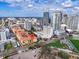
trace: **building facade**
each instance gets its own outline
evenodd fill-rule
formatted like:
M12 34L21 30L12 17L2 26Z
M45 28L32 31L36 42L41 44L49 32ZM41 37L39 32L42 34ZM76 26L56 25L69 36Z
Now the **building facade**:
M71 15L73 16L69 16L69 18L67 22L69 24L67 24L70 30L71 28L72 30L75 31L78 29L78 25L79 17L78 15Z
M32 26L32 23L27 21L25 21L24 24L24 29L29 30L31 30Z
M49 12L44 12L43 15L43 25L48 25L49 23Z
M67 25L68 17L67 13L66 15L65 13L62 18L62 23Z
M0 33L0 38L3 42L4 41L7 39L6 36L6 31L4 30L3 29Z
M62 15L61 11L54 11L51 15L51 27L52 25L54 32L56 30L60 30L62 19Z

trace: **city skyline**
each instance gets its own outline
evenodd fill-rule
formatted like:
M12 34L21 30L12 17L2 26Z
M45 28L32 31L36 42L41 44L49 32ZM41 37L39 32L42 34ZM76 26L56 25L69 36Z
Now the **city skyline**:
M79 0L0 0L0 59L79 59Z
M70 16L70 14L66 14L64 13L63 15L63 11L61 11L58 9L54 11L55 10L51 11L53 10L48 11L49 8L45 8L47 9L44 9L43 16L41 17L36 17L38 16L32 17L33 16L27 17L26 14L24 18L24 15L21 15L21 17L18 17L17 16L19 16L18 14L15 16L17 17L11 17L13 15L7 14L11 16L8 17L0 17L0 59L54 59L52 58L57 59L79 59L79 15L78 15L74 13L73 12ZM69 7L66 6L65 8L73 8L69 6ZM15 13L12 14L15 15ZM37 12L36 16L38 14ZM33 13L32 15L34 16ZM48 4L47 2L46 4ZM43 56L45 57L42 57Z
M63 12L68 14L72 14L72 12L75 13L79 14L78 13L79 9L78 5L79 7L79 0L0 0L0 17L42 17L43 16L43 12L47 10L45 9L50 10L59 10Z

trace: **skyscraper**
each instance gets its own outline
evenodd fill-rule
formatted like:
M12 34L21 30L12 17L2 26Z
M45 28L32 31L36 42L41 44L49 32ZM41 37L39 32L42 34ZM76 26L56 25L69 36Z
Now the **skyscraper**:
M66 15L65 13L62 18L62 23L67 25L68 17L67 13Z
M0 38L3 42L4 41L7 39L6 36L6 31L5 30L1 30L0 33Z
M51 38L53 33L52 28L51 26L43 26L43 33L42 37L45 38Z
M79 17L78 15L71 15L70 17L69 15L68 23L68 27L74 31L76 31L78 29L78 25Z
M49 12L44 12L43 17L43 25L48 25L49 23Z
M51 15L51 27L52 25L54 32L56 30L60 30L62 19L62 15L61 11L55 11L49 15Z
M24 24L24 29L31 30L32 26L32 23L27 21L25 21Z

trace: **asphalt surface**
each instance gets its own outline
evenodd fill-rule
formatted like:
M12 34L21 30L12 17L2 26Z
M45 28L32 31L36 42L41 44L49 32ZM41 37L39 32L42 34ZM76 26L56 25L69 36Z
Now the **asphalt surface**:
M20 53L9 57L9 59L38 59L38 56L40 49L39 47L38 49L30 50L26 52L22 52Z

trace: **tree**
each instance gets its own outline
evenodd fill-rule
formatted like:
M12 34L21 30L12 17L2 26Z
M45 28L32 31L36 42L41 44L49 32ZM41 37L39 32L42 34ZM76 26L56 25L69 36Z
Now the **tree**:
M33 32L37 30L32 26L31 29Z
M69 55L65 52L64 51L60 51L58 54L58 56L64 59L69 59Z
M9 50L13 48L13 46L11 42L10 43L6 43L4 47L5 47L6 50Z
M39 55L38 59L42 59L40 58L45 59L55 59L55 55L51 53L51 48L48 46L43 46L41 49L41 51Z
M3 59L8 59L8 56L4 56L6 57L3 57Z

